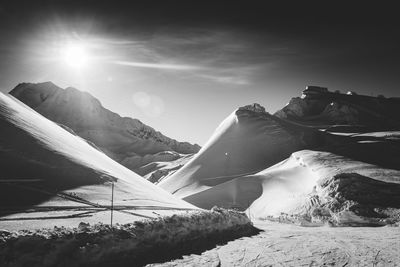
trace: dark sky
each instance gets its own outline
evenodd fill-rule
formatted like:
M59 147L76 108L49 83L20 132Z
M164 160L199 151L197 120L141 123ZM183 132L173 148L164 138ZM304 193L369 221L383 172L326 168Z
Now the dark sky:
M203 144L221 120L240 105L258 102L272 113L287 103L291 97L298 96L306 85L314 84L328 87L332 90L352 90L362 94L373 95L399 96L400 75L399 28L395 6L385 4L350 3L335 1L141 1L0 1L0 87L2 92L7 92L20 82L38 82L50 80L63 87L72 86L88 91L101 100L106 107L123 115L135 117L168 135L175 138ZM63 44L72 42L84 46L88 55L88 63L84 70L67 67L55 51L63 50Z

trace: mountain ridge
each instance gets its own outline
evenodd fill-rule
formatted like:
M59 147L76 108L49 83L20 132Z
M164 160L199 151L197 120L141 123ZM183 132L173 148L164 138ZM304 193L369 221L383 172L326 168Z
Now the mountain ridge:
M374 127L392 129L396 129L400 127L400 98L396 97L391 97L387 98L381 95L376 97L372 96L360 95L350 91L344 94L339 91L331 92L326 87L312 86L308 86L302 92L301 97L293 97L286 106L274 113L274 115L280 118L293 121L301 122L307 125L337 124L360 125L367 127Z
M63 89L50 82L36 84L28 83L21 83L8 93L20 100L38 112L51 120L64 125L70 128L77 134L95 144L109 156L133 170L145 164L159 160L163 161L162 158L157 157L157 153L168 151L173 151L182 154L190 154L195 153L201 148L196 144L193 145L187 142L180 142L164 135L160 132L136 119L128 117L122 117L118 114L109 110L102 106L101 102L89 93L80 91L76 88L70 87ZM152 160L148 155L154 155Z

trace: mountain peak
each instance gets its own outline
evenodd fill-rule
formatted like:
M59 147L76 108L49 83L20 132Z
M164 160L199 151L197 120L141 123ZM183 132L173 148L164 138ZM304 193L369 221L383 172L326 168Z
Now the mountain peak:
M252 103L254 104L243 106L244 107L239 107L238 110L247 110L258 113L266 113L265 108L259 104L257 103Z
M50 81L45 81L47 82L33 83L25 83L27 82L19 83L10 93L13 91L19 91L27 88L31 88L34 87L35 89L42 88L47 88L47 89L51 88L58 89L63 89L57 86L57 85Z
M47 98L57 93L62 91L63 89L51 82L49 80L48 82L38 83L20 83L12 90L8 93L11 95L33 108L35 108L42 104Z

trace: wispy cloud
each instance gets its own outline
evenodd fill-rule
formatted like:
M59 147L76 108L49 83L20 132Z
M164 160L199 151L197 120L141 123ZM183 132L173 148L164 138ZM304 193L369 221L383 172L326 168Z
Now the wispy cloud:
M278 63L280 55L288 52L272 44L272 40L264 47L256 46L251 40L254 36L248 37L229 31L212 31L200 29L164 29L159 32L132 40L122 38L104 39L98 38L95 43L102 45L107 51L101 54L113 55L106 60L110 63L126 67L165 70L166 71L179 71L182 78L193 78L215 83L239 86L248 85L253 82L254 75L266 72L266 62L271 65Z
M134 62L130 61L114 61L113 63L115 64L132 67L145 68L163 69L170 70L184 70L182 71L189 70L198 70L202 67L187 65L172 64L156 63Z
M250 82L246 77L232 76L215 75L199 74L198 77L206 79L212 81L225 84L240 85L245 85L250 84Z

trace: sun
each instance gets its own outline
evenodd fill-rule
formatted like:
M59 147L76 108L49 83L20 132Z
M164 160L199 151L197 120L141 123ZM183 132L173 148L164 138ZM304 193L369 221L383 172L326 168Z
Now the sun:
M69 44L67 45L61 49L61 57L63 62L68 66L74 69L80 69L85 68L88 64L89 60L89 56L87 51L83 45L79 44Z

